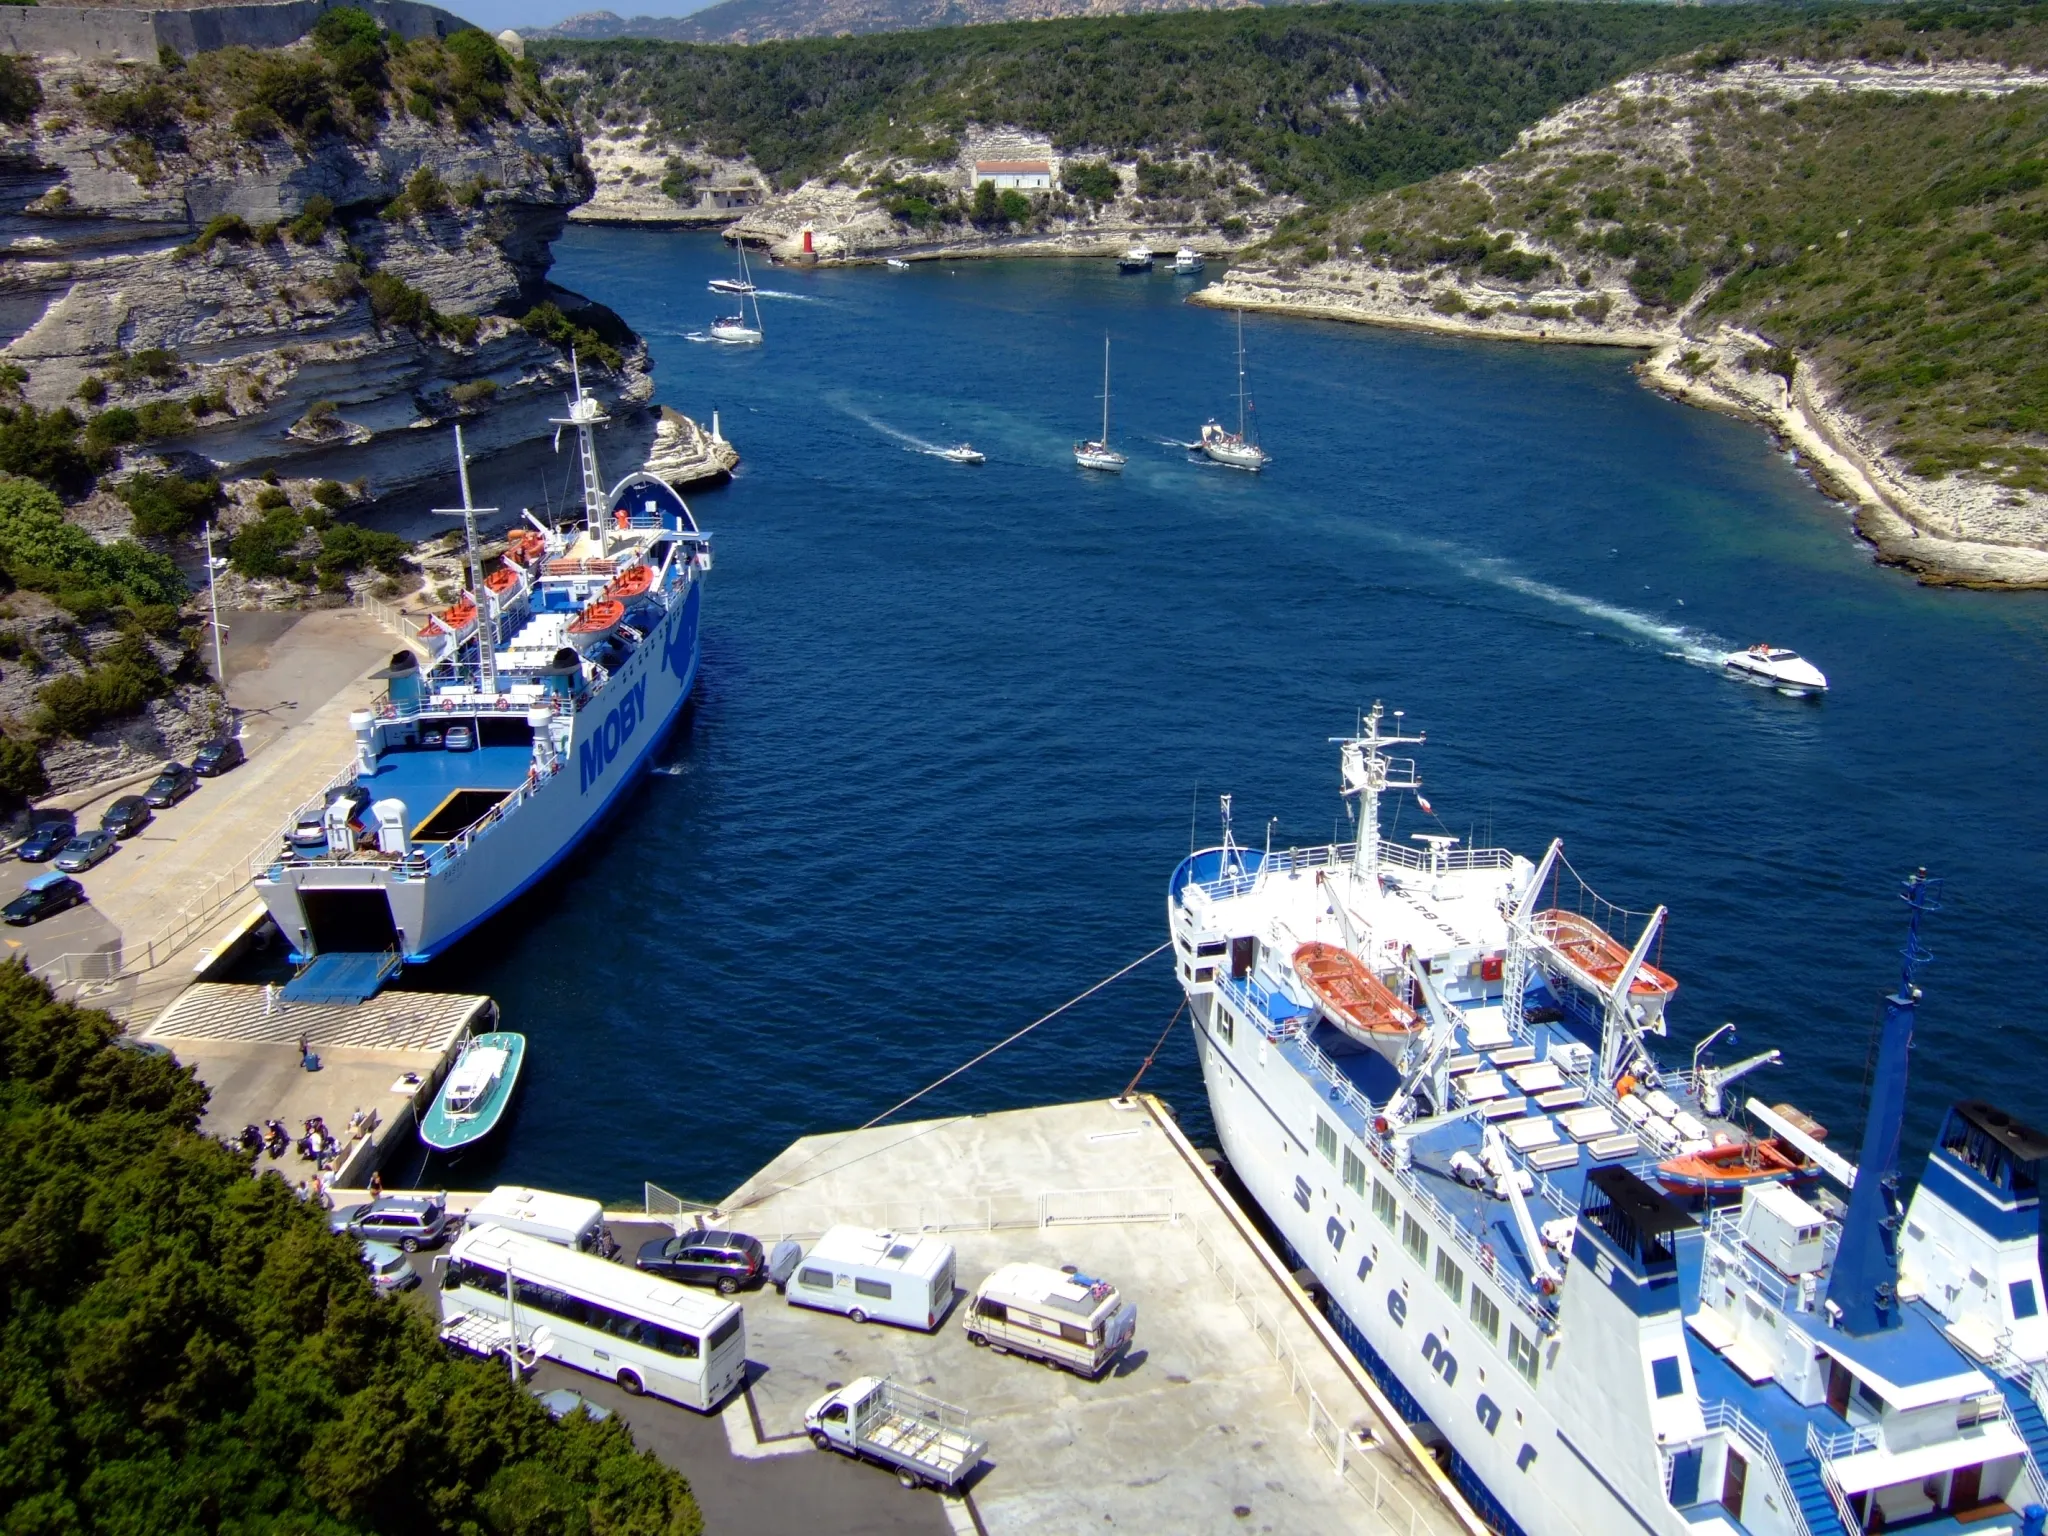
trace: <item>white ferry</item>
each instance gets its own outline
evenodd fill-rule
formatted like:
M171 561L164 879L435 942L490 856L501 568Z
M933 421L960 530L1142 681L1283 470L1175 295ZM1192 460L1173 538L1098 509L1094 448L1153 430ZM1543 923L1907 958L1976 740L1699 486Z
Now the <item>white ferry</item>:
M286 989L287 998L339 1001L365 997L401 966L438 956L558 865L634 782L687 700L698 670L701 588L712 563L709 540L678 493L652 474L633 473L604 493L593 434L607 419L578 376L567 415L555 424L575 430L584 500L580 518L552 527L528 514L497 567L485 575L477 560L466 468L462 472L464 511L470 530L471 591L423 627L424 658L402 651L382 673L388 689L373 707L351 715L356 755L294 824L325 829L325 840L290 838L255 886L304 970Z
M1651 1052L1679 982L1654 964L1665 910L1634 916L1599 902L1552 845L1540 861L1430 833L1403 847L1381 834L1379 797L1420 791L1413 762L1386 749L1419 743L1374 709L1358 735L1341 741L1343 793L1357 802L1356 843L1264 853L1224 841L1183 861L1170 882L1168 921L1214 1119L1228 1162L1299 1261L1318 1277L1328 1318L1497 1531L1530 1535L1861 1536L1861 1532L2039 1533L2044 1527L2048 1334L2038 1253L2038 1176L2048 1138L1981 1101L1952 1106L1910 1204L1900 1188L1899 1152L1922 914L1936 904L1924 873L1912 879L1904 977L1885 1010L1861 1155L1853 1164L1798 1109L1730 1095L1735 1079L1779 1060L1776 1050L1717 1067L1699 1049L1686 1069L1661 1067Z

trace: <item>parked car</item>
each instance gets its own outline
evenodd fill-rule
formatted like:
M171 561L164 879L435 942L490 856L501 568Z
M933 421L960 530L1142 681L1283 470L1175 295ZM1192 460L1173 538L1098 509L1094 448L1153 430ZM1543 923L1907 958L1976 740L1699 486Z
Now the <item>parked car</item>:
M143 798L150 807L167 809L198 789L198 781L193 771L182 763L172 761L165 764L157 777L144 792Z
M372 1279L374 1288L381 1294L396 1293L420 1285L420 1278L402 1249L377 1241L363 1241L360 1246L360 1256Z
M579 1411L586 1413L594 1422L601 1422L613 1416L611 1410L591 1401L569 1388L557 1388L552 1390L535 1389L532 1394L552 1419L560 1421Z
M440 749L443 745L443 734L440 728L430 727L422 731L419 740L422 749Z
M465 752L475 749L475 734L471 727L464 725L454 725L447 728L444 739L444 749L451 752Z
M783 1284L799 1253L795 1244L778 1244L776 1258L783 1265L779 1277L758 1239L742 1233L716 1230L694 1230L671 1237L654 1239L642 1245L635 1262L638 1269L681 1283L712 1285L724 1296L771 1279Z
M115 800L102 817L101 828L124 840L135 835L154 819L149 802L141 795L126 795Z
M328 790L321 807L301 812L287 836L287 841L292 848L301 851L325 850L327 844L326 807L344 798L352 801L351 824L358 832L364 830L363 816L372 799L370 793L358 784L351 783Z
M192 771L199 777L215 777L245 762L245 754L238 738L224 736L200 747L194 757Z
M416 1196L384 1196L367 1203L338 1209L331 1215L331 1229L359 1239L397 1245L407 1252L438 1244L448 1234L449 1224L444 1201Z
M26 838L16 849L16 856L24 862L45 862L56 856L77 834L75 817L70 812L54 811L32 812L33 824Z
M77 834L57 855L54 862L57 870L74 874L88 870L112 855L117 849L117 839L113 833L103 828Z
M8 925L22 926L32 924L69 908L86 902L87 896L79 882L62 873L47 873L31 878L21 894L0 909L0 914Z

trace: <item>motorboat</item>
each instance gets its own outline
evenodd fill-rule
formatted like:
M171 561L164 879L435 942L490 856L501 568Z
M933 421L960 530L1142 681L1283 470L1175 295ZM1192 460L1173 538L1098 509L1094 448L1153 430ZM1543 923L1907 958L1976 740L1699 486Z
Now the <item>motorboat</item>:
M1134 245L1121 254L1117 259L1120 272L1126 273L1149 272L1153 266L1153 255L1148 247L1141 245Z
M493 1031L469 1037L419 1126L421 1141L436 1151L455 1151L481 1140L497 1126L509 1104L523 1063L526 1045L525 1036L510 1031Z
M763 343L764 336L758 304L757 291L748 272L744 242L736 242L740 276L737 282L716 279L710 286L722 292L735 293L742 299L738 314L719 318L710 326L708 334L713 341L734 345L753 345ZM753 311L751 325L748 320L747 306L751 303Z
M744 242L735 240L739 274L736 279L717 278L709 281L708 288L715 292L737 295L750 295L757 291L746 268Z
M1234 433L1212 419L1204 424L1196 441L1188 446L1218 465L1257 473L1270 461L1270 456L1258 445L1251 419L1244 362L1242 310L1238 311L1238 426Z
M1201 273L1205 267L1204 257L1191 247L1183 246L1176 253L1173 263L1173 270L1176 275L1191 275Z
M1108 440L1109 394L1109 338L1105 336L1102 426L1099 439L1077 443L1074 448L1074 455L1077 465L1083 468L1112 473L1121 472L1127 462L1125 456L1109 447Z
M1760 643L1747 649L1729 653L1724 659L1725 666L1796 696L1824 693L1828 687L1827 679L1819 669L1792 650Z
M936 455L951 462L968 465L980 465L985 463L985 454L968 444L963 443L953 447L938 450Z
M906 261L896 258L885 258L885 265L892 270L900 270L905 271L909 270L910 264Z

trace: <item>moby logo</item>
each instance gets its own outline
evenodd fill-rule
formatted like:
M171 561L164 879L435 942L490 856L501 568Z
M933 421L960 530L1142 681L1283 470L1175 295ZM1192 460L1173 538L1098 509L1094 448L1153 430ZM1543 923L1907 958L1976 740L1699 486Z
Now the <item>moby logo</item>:
M632 686L607 714L601 726L594 728L578 748L579 794L586 792L599 781L646 716L646 683L644 678Z

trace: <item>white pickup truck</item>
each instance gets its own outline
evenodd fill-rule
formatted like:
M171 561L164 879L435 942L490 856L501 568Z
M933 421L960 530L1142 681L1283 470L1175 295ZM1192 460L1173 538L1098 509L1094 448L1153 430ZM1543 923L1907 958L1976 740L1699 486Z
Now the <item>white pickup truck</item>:
M968 1433L965 1411L880 1378L862 1377L818 1399L805 1413L805 1426L817 1447L893 1468L905 1488L925 1486L951 1492L979 1465L987 1444Z

